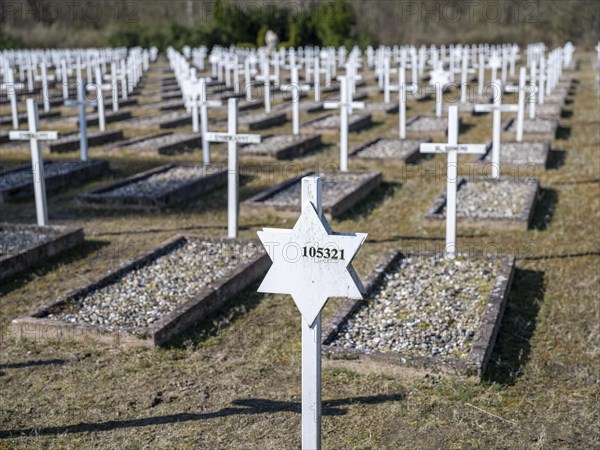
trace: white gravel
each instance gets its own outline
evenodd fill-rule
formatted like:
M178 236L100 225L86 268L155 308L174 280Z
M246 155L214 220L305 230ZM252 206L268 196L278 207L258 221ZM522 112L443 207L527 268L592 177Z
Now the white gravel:
M102 288L90 292L80 298L74 299L73 303L61 311L48 315L49 319L58 320L71 323L81 323L107 326L110 330L126 331L135 334L141 333L145 328L215 283L227 276L259 251L255 244L241 244L233 241L211 242L190 238L175 248L138 268L125 274L114 282Z
M454 260L447 260L439 256L411 256L401 260L386 274L380 286L364 305L343 325L331 345L361 350L367 353L378 352L400 352L408 356L431 356L464 359L468 356L486 304L494 284L500 261L496 260L458 258Z

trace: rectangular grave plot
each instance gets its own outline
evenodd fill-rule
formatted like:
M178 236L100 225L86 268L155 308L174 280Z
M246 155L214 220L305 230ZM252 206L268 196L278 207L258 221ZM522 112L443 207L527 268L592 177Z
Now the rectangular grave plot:
M262 142L258 144L243 145L240 150L241 155L257 157L274 157L279 160L291 159L303 156L314 151L321 146L321 135L271 135L263 136Z
M80 137L78 133L76 133L54 141L42 141L42 144L52 153L64 153L74 151L79 151L80 147ZM99 146L118 141L123 139L123 130L116 130L112 131L99 132L101 131L88 132L88 146L91 147Z
M524 177L532 175L546 168L551 148L550 141L524 141L520 142L514 141L503 141L501 144L501 167L508 167L509 173ZM474 162L488 165L491 173L491 166L492 156L491 154L492 142L488 141L486 148L486 153L483 155L476 155Z
M340 132L340 118L339 114L331 114L308 121L301 125L302 129L315 133L335 134ZM366 128L372 124L372 118L371 114L361 114L357 113L350 116L348 123L348 132L357 131Z
M457 184L457 225L461 227L507 230L527 230L533 214L539 188L539 180L516 181L511 178L500 178L499 182L490 178L472 178L468 179L460 177ZM424 225L443 225L445 221L446 193L444 192L435 202L425 217ZM465 201L465 210L461 210L461 201ZM492 196L497 201L492 203ZM482 191L488 198L482 196Z
M130 119L122 124L125 127L148 129L163 129L174 128L187 125L191 125L193 117L185 112L169 112L151 116Z
M97 160L93 161L73 161L69 162L63 161L48 161L44 162L46 191L49 193L66 187L70 187L104 175L109 172L109 162L105 160ZM31 165L26 165L15 169L6 171L0 174L0 204L21 198L31 197L32 199L34 195L33 188L33 177Z
M61 111L51 111L47 112L41 111L39 114L39 119L42 120L57 118L61 116ZM0 126L5 127L3 126L12 127L12 115L4 115L0 117ZM27 113L18 113L19 124L27 125Z
M130 119L132 117L132 113L129 111L122 111L120 110L116 112L110 111L105 113L105 124L111 123L118 122ZM99 117L97 113L86 115L87 126L99 126ZM77 117L76 122L79 128L79 120Z
M227 182L227 170L223 170L219 165L205 167L193 165L175 164L168 164L134 175L123 180L86 193L81 194L77 197L79 204L104 208L117 208L137 210L149 210L166 208L224 186Z
M36 225L22 224L0 223L0 233L1 237L0 244L0 282L35 265L42 263L64 251L70 249L83 242L84 238L83 228L68 227L55 225L41 227Z
M557 120L560 118L562 111L562 105L555 103L545 103L536 105L536 117L544 119L552 119Z
M38 309L30 315L12 321L10 332L17 338L38 339L59 338L63 340L82 342L101 342L114 345L145 346L162 346L172 341L201 320L225 307L226 303L264 275L271 261L258 242L241 239L232 240L194 236L176 236L134 260L82 287L66 294L57 300ZM136 301L135 311L140 317L136 325L126 315L116 313L109 320L106 308L116 304L111 290L117 290L123 286L129 286L133 292L128 298L126 293L120 302ZM92 320L90 316L90 305L96 305L98 297L111 292L110 301L103 304ZM131 278L134 274L139 278L145 276L155 281L150 285L131 285ZM183 266L191 271L186 282L180 278ZM136 302L142 296L149 298L149 303L140 305ZM179 283L186 283L186 292L177 289ZM156 305L158 297L163 301L163 305ZM157 261L162 265L157 269ZM175 267L170 270L169 263Z
M438 118L433 116L417 116L407 120L406 130L408 137L430 137L428 136L439 137L446 136L448 130L447 117ZM459 116L459 127L462 122L462 120Z
M399 108L399 103L371 102L365 102L365 110L374 114L392 114L398 112Z
M364 344L365 349L359 349L351 345L343 345L344 341L351 342L346 336L350 322L363 307L372 309L372 303L362 300L346 300L327 321L322 333L324 359L323 363L326 368L342 367L361 373L384 373L392 376L409 377L422 377L428 374L439 374L449 377L457 377L476 382L481 381L495 344L513 280L515 263L513 256L506 256L499 260L480 255L462 254L457 257L470 259L474 257L495 264L495 273L490 281L490 289L479 308L484 310L481 315L475 314L471 318L474 329L468 331L471 345L464 348L460 355L442 349L436 353L409 347L405 350L387 349L383 350L373 349L374 342ZM390 250L364 283L368 299L374 300L386 288L385 275L396 271L402 276L402 270L399 266L403 259L410 264L410 259L427 265L427 259L445 258L440 254L422 252L404 255L400 250ZM448 312L440 310L440 315L445 316ZM458 337L451 335L451 340ZM458 315L463 312L453 313Z
M369 194L382 183L382 173L374 170L365 172L337 172L329 177L324 176L323 187L323 212L328 219L339 217L366 198ZM241 204L241 213L246 215L269 214L292 218L297 217L300 211L300 192L301 178L315 174L311 171L307 171L298 176L283 182L248 199Z
M311 100L307 100L300 103L299 108L300 112L313 113L323 111L323 103L318 103ZM293 104L288 101L288 102L277 105L273 107L274 110L281 111L285 111L289 118L292 114Z
M281 125L285 123L287 119L285 112L273 112L269 113L248 113L240 116L238 121L239 129L242 131L248 131L265 129Z
M415 164L420 158L420 143L431 142L431 139L408 139L402 140L395 138L376 138L353 150L350 154L351 157L355 157L363 159L376 160L386 159L387 160L398 160L408 164Z
M558 120L545 119L541 118L531 119L525 118L523 125L523 140L540 140L540 138L554 139L558 128ZM505 131L512 136L516 136L517 124L516 118L506 123Z

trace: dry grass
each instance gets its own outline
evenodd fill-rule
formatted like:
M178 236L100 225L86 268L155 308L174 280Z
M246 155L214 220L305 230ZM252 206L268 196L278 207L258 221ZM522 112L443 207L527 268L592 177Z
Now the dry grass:
M579 54L583 69L574 73L578 83L570 105L572 116L561 119L561 126L570 128L570 137L553 141L555 167L539 173L543 190L532 228L525 232L490 232L459 229L459 244L516 255L518 268L496 348L484 382L478 385L433 377L411 380L358 374L345 370L323 371L323 448L570 448L594 448L600 445L598 429L599 371L598 339L599 185L599 110L596 74L589 69L589 54ZM299 314L289 297L257 294L250 288L223 313L233 316L226 326L214 325L212 319L198 325L183 339L167 349L129 349L51 341L40 343L3 340L0 345L0 448L297 448L299 444L300 358ZM12 318L22 315L177 233L225 234L225 191L158 215L89 211L75 207L73 195L108 182L104 179L51 195L49 205L51 222L84 226L87 240L83 247L0 286L0 326L5 327ZM444 178L430 175L434 163L443 168L442 156L408 168L400 164L351 161L351 167L383 169L386 183L362 208L333 223L334 230L368 231L369 237L355 264L364 278L385 250L392 247L439 244L443 228L422 228L422 216L443 188ZM174 158L128 159L110 156L115 179ZM274 178L261 162L262 175L245 183L240 194L245 198L285 176L284 165L272 163ZM490 135L491 117L464 117L471 126L460 136L461 142L484 142ZM2 207L2 220L33 222L35 214L31 200ZM295 163L304 167L337 163L335 137L323 138L331 147ZM397 116L392 115L366 131L350 136L355 145L373 137L394 133ZM262 225L291 226L291 221L256 216L241 220L242 236L252 236ZM2 163L8 165L28 160L28 152L1 149ZM408 115L433 109L433 102L414 106ZM331 301L325 313L330 314L337 301ZM93 149L92 157L102 157L102 150ZM223 162L224 148L214 151ZM199 159L198 153L179 159Z

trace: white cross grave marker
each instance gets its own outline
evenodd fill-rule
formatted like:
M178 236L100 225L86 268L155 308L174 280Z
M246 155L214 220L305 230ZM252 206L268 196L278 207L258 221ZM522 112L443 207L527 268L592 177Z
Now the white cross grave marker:
M29 131L9 131L9 140L29 140L30 142L34 191L36 208L37 224L45 227L48 223L48 217L46 195L44 173L44 164L38 140L54 140L58 139L58 133L53 131L38 131L39 117L37 104L33 98L26 99Z
M447 176L446 209L446 257L450 258L454 258L456 254L456 203L458 170L457 172L458 158L458 154L484 154L487 147L483 144L458 144L458 106L452 104L448 111L448 144L434 143L420 143L420 153L447 153Z
M270 75L270 65L266 55L262 65L262 74L255 77L257 81L263 81L264 85L264 93L263 91L264 99L265 113L271 113L271 87L270 82L276 78Z
M81 161L88 161L88 150L87 127L87 121L85 107L88 106L96 106L96 102L89 101L85 100L84 95L85 86L82 84L78 86L78 100L68 100L64 102L65 106L74 106L79 108L80 145L80 155Z
M192 111L192 119L193 131L196 133L200 131L202 139L203 163L206 165L210 163L210 143L207 138L208 128L208 108L222 106L222 102L218 100L208 100L206 90L206 78L199 78L195 84L190 84L190 92L187 96L186 103L186 107L191 107ZM198 129L198 113L200 110L200 129Z
M494 94L494 100L492 104L475 104L474 107L475 112L493 112L493 127L492 150L492 178L500 178L500 157L501 135L502 128L501 119L502 112L518 112L519 108L519 105L513 104L502 105L502 85L500 80L496 79L493 84L496 88Z
M320 177L304 177L302 181L302 212L292 230L265 228L257 233L270 258L273 263L258 289L262 293L287 294L291 295L302 316L302 450L317 450L321 448L321 311L329 297L345 297L353 299L362 299L364 291L361 281L351 265L353 259L367 237L366 233L333 233L322 212L322 183Z
M525 92L529 89L526 86L526 67L521 67L520 70L519 83L518 87L509 86L508 85L506 89L511 92L518 90L518 100L517 119L516 138L517 142L522 142L523 138L524 119L525 113Z
M104 104L103 94L103 90L112 90L114 85L108 84L103 84L102 79L101 70L99 64L95 68L95 77L96 83L88 86L87 91L96 91L96 99L98 119L98 125L100 131L106 131L106 124Z
M435 114L437 118L441 118L443 109L443 91L445 87L450 81L450 73L444 70L441 64L434 70L430 74L430 84L434 85L436 94L436 107Z
M16 91L24 88L23 83L14 83L14 76L11 68L8 68L6 75L7 79L5 83L0 84L0 89L7 91L7 95L10 99L13 128L13 129L17 130L19 127L19 121L17 103L17 96Z
M292 103L292 113L293 135L300 135L300 107L301 91L308 91L311 87L308 85L299 85L298 68L294 66L291 69L291 84L281 86L281 90L286 91L292 91L292 97L291 99Z
M238 110L236 97L228 100L228 133L210 132L206 133L207 141L212 142L228 142L228 237L233 238L237 237L238 225L239 182L238 157L237 143L261 143L261 136L254 134L238 134Z
M326 109L340 109L340 170L344 172L348 171L348 126L349 118L352 113L352 109L356 108L360 109L365 107L364 102L358 102L352 101L347 78L348 77L342 76L337 78L340 80L340 102L324 102L323 107Z
M408 91L410 91L416 95L418 88L417 83L407 84L405 80L405 72L404 67L401 67L399 71L399 139L406 139L406 107Z

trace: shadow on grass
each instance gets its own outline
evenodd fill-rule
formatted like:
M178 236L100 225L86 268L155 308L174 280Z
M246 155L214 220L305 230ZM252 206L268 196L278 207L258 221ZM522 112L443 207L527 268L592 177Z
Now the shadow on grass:
M496 343L484 376L484 380L495 382L505 385L510 385L514 384L523 371L525 365L529 359L531 348L531 340L536 327L537 316L545 294L544 272L521 269L517 268L514 277L508 300Z
M463 134L467 132L471 129L475 127L476 125L472 123L468 122L461 121L459 128L459 134Z
M48 360L41 360L27 361L18 363L0 364L0 369L15 369L35 367L53 365L63 365L67 363L67 361L63 359L50 359Z
M264 297L262 293L257 292L260 282L255 282L231 299L221 308L203 319L190 328L180 336L167 344L165 348L183 348L191 345L195 346L208 339L217 336L225 330L232 326L240 318L257 307Z
M559 185L569 185L590 184L596 184L600 183L600 178L591 178L589 179L562 181L555 182L554 184Z
M234 400L231 406L213 412L199 413L179 413L160 416L126 420L113 420L95 423L82 423L70 425L10 430L0 430L0 439L14 438L25 435L46 436L79 433L99 432L142 427L213 419L223 417L291 412L299 414L301 410L301 404L296 402L249 398ZM373 405L404 400L403 394L384 394L371 396L353 397L324 401L322 407L322 415L327 416L338 416L347 414L349 406L357 404Z
M533 216L530 227L531 229L542 230L546 230L550 224L554 215L558 201L559 194L557 190L546 188L540 188L540 191L538 195L538 200L535 207Z
M375 128L385 124L385 121L381 120L374 120L372 119L370 123L358 129L352 130L349 129L349 132L352 132L360 134L371 130Z
M562 109L561 112L560 117L563 118L570 118L573 116L573 112L572 110L568 110Z
M563 126L559 125L556 134L556 138L559 139L566 140L570 138L571 134L571 127L569 126Z
M562 150L555 149L550 151L548 158L547 168L551 170L557 170L565 164L567 153L566 151Z
M0 284L0 296L4 295L14 290L22 287L34 278L43 276L54 270L61 265L68 265L80 259L82 259L108 245L110 242L95 240L84 240L84 242L69 250L56 255L51 258L45 263L33 266L20 274L16 274L15 276L3 281Z
M560 254L541 255L533 256L528 256L521 259L525 260L532 261L538 260L555 259L566 259L582 257L600 256L600 251L588 251L586 252L580 252Z
M365 217L371 214L380 204L384 202L386 198L392 197L397 190L401 188L401 183L393 182L383 182L364 199L358 203L358 205L345 212L336 219L340 221L347 220L356 220L361 217Z

